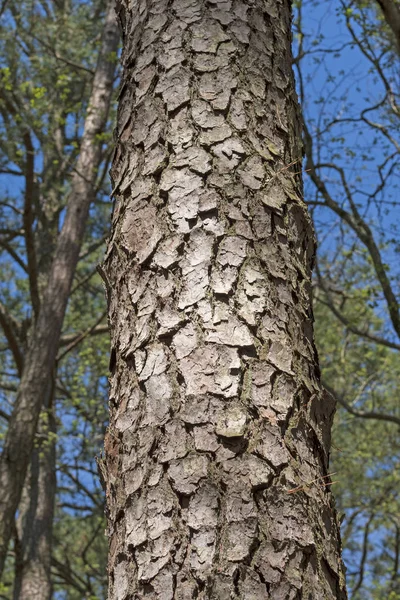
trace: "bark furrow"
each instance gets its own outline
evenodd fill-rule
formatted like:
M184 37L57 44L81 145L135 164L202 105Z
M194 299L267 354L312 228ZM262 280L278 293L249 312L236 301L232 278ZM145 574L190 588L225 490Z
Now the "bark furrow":
M329 485L328 456L334 402L322 391L313 336L311 301L311 270L315 248L313 230L302 196L300 120L291 67L290 6L289 0L142 0L119 8L124 33L123 74L112 176L115 200L112 234L103 267L107 284L112 342L110 402L111 420L106 437L104 470L108 512L110 600L153 599L345 599L338 526Z

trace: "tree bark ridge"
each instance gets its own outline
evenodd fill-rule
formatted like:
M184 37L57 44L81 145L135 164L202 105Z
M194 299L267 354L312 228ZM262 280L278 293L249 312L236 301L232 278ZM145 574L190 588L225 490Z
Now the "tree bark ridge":
M105 461L99 461L107 493L110 586L108 600L160 599L346 599L338 524L329 485L328 458L334 400L322 391L312 329L311 271L315 248L312 226L302 196L300 119L291 67L290 2L271 0L202 2L198 0L145 0L119 8L124 35L123 73L112 175L115 199L112 234L102 269L107 288L112 341L110 403L110 423L105 442Z

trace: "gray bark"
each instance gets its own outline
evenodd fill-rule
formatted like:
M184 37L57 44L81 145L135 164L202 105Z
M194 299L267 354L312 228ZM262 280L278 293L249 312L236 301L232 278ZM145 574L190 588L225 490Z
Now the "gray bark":
M311 271L315 248L312 226L302 196L300 120L291 67L290 2L273 0L142 0L119 8L124 34L124 66L112 176L115 199L112 234L102 269L107 289L112 340L110 395L110 424L105 441L105 460L98 463L106 486L109 542L109 600L154 599L337 599L346 599L338 523L329 484L328 459L334 400L322 390L313 335L311 300Z
M84 233L89 209L94 193L97 171L101 158L101 142L96 136L104 130L107 120L116 65L115 56L118 46L119 33L114 14L113 3L109 4L100 54L94 78L92 92L85 124L79 156L71 184L71 192L67 202L67 210L59 237L46 288L33 334L25 356L22 376L15 404L7 432L0 461L0 568L0 574L3 568L16 511L20 500L25 477L30 460L41 407L54 369L64 315Z

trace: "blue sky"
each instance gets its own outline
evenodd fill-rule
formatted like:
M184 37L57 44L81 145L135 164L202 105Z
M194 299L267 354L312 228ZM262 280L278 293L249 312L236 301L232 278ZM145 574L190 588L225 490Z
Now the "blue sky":
M312 135L320 134L319 156L315 159L322 163L334 162L343 168L358 209L372 229L376 240L380 243L383 260L387 265L395 293L399 294L399 240L400 210L399 185L400 179L399 154L389 157L396 150L383 134L359 119L362 112L381 101L386 94L381 78L377 77L371 63L354 44L343 13L344 2L337 0L322 2L307 0L303 4L303 17L302 28L305 35L304 46L310 53L304 57L301 63L306 100L303 107ZM351 248L354 238L346 232L344 236L340 219L327 208L316 207L313 214L319 241L319 252L325 255L328 265L338 253ZM348 205L342 185L335 171L325 168L320 171L334 200L348 210ZM391 122L383 108L365 112L367 118L376 123L383 123L399 144L398 122ZM375 313L383 319L383 332L388 340L399 341L388 318L387 306L379 294L375 306ZM370 555L382 552L386 530L378 529L370 537ZM344 557L350 572L358 569L360 553L345 548ZM399 94L400 72L398 63L392 68L389 63L385 72ZM354 524L355 541L361 542L367 517L361 513ZM383 163L382 174L390 173L385 188L373 198L369 197L380 183L379 168ZM305 200L310 201L315 200L315 188L305 173ZM353 255L352 260L356 259L361 269L366 263L366 257L358 251L358 255ZM375 44L372 31L369 42L378 57L380 44ZM350 20L356 34L360 34L360 25ZM365 581L367 585L371 582L371 575L366 574ZM366 599L370 597L364 588L362 597Z

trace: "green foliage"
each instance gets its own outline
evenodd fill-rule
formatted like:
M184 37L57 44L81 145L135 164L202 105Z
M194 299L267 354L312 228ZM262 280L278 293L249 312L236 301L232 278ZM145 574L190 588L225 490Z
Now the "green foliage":
M350 599L355 600L378 600L396 597L400 591L399 557L400 549L399 492L399 363L400 335L398 297L400 292L398 194L400 170L399 133L400 120L398 62L393 34L378 3L365 0L334 0L329 3L319 3L313 0L299 0L295 5L295 51L299 90L306 130L305 147L308 174L305 178L306 197L312 212L319 242L315 288L316 331L324 383L342 401L335 420L331 470L337 471L335 490L338 504L344 516L343 529L344 552Z
M57 571L75 582L75 586L68 586L68 600L82 600L82 598L94 600L101 600L106 598L106 572L107 546L104 533L105 526L103 514L98 509L97 514L92 512L88 515L79 516L60 513L60 518L56 514L54 533L54 537L57 542L54 558ZM55 575L55 592L63 592L66 588L65 580Z
M354 591L360 578L360 561L363 561L364 575L359 589L351 596L354 600L395 598L396 572L395 556L398 549L400 502L400 473L399 464L400 454L399 425L385 420L367 419L352 415L343 406L339 406L335 421L331 459L331 468L338 482L335 488L339 511L344 513L343 536L349 588ZM316 333L324 382L359 413L371 413L394 416L400 420L400 365L398 359L398 351L372 342L350 332L346 326L336 319L327 305L327 299L323 292L317 292L315 305ZM366 288L353 286L346 294L340 293L341 312L352 325L362 329L368 322L370 334L382 332L383 323L365 301L371 296L367 284Z

